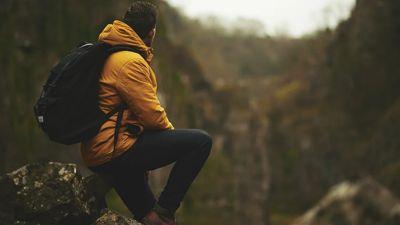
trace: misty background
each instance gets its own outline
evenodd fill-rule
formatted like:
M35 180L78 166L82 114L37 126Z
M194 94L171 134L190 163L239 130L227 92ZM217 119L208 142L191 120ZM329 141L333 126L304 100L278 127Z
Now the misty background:
M316 204L335 185L344 181L356 181L368 177L375 180L396 196L400 195L400 87L400 2L396 0L286 1L205 1L156 1L160 11L155 48L155 59L152 65L157 75L161 100L175 128L200 128L211 132L214 141L213 150L203 170L189 191L178 213L179 222L189 225L225 224L280 225L292 224L296 219ZM3 19L0 25L0 173L4 174L31 162L52 161L77 163L84 174L89 174L80 157L79 146L63 146L50 142L37 125L33 113L33 106L52 66L72 48L83 40L94 42L105 25L122 16L129 5L129 0L110 1L104 0L79 1L75 0L2 0L0 4L0 14ZM156 194L161 191L170 168L164 168L151 173L151 184ZM130 214L114 191L106 195L109 207L126 215Z

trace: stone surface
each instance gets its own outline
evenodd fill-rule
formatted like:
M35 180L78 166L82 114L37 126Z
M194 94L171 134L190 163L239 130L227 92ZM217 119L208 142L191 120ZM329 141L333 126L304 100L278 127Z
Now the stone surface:
M307 212L294 223L294 225L400 225L400 202L384 187L371 178L366 178L357 182L344 182L334 186L328 194L314 207Z
M85 178L81 176L75 164L65 164L53 162L47 163L39 163L26 165L12 172L0 177L0 225L7 224L24 224L28 225L39 224L44 225L48 224L55 225L55 224L68 225L72 224L76 225L90 224L99 217L101 210L105 208L104 194L108 188L102 188L101 179L94 175Z
M141 225L141 224L134 220L121 215L110 210L106 210L92 225Z

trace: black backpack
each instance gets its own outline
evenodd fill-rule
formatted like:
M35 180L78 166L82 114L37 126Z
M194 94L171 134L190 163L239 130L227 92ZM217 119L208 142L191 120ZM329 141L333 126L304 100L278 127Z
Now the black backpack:
M124 104L121 104L105 115L98 106L98 101L99 79L105 62L108 56L119 51L132 51L141 54L139 50L132 47L124 46L112 46L105 43L99 42L97 43L84 43L75 48L66 56L51 70L50 75L44 86L41 94L37 102L34 107L35 116L40 126L52 141L68 145L86 141L95 136L98 132L102 124L108 120L113 114L118 113L116 126L114 136L114 149L118 138L118 134L123 112L128 107Z

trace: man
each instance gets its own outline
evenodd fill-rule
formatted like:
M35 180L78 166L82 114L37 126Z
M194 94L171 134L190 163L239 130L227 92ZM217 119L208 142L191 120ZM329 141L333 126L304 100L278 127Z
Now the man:
M205 131L194 129L174 129L157 97L157 86L156 77L149 64L153 56L151 48L156 32L157 11L153 4L143 1L135 1L127 11L122 21L116 20L111 24L107 25L99 36L99 41L115 45L127 45L139 50L141 54L129 51L125 51L114 53L107 59L100 78L99 103L100 108L106 113L110 111L123 102L127 104L128 108L123 114L116 147L113 147L114 132L117 119L117 114L110 118L100 129L98 134L90 140L82 144L81 151L82 156L89 169L105 178L114 188L137 220L145 224L158 225L175 225L175 212L178 208L189 187L203 166L211 151L212 139ZM174 162L176 162L169 176L167 183L157 201L148 185L146 175L147 171L163 167ZM132 131L132 127L136 129L139 135Z

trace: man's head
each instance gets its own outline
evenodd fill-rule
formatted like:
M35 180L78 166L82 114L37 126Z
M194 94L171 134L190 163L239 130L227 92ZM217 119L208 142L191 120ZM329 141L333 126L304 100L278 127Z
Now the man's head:
M153 4L147 1L142 1L134 1L129 8L125 14L123 21L131 27L137 33L147 46L151 46L155 35L156 29L157 11L157 7Z

